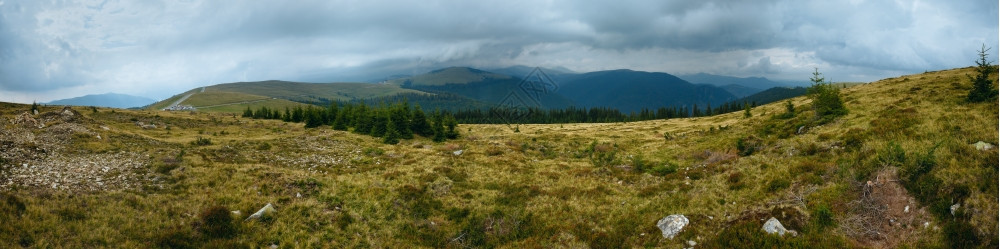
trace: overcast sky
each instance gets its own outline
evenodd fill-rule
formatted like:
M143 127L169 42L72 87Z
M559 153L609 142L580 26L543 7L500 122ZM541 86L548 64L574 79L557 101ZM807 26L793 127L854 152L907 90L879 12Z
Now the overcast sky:
M115 92L161 99L195 87L227 82L277 79L316 82L373 80L395 73L417 74L445 66L499 67L519 65L567 68L579 72L627 68L636 70L686 74L701 72L735 76L760 76L782 80L806 80L815 66L833 81L870 81L907 74L973 65L977 51L984 42L996 55L998 40L998 0L888 1L813 1L791 0L757 1L697 1L683 0L621 1L446 1L219 1L184 0L86 1L0 0L0 101L31 103L98 93Z

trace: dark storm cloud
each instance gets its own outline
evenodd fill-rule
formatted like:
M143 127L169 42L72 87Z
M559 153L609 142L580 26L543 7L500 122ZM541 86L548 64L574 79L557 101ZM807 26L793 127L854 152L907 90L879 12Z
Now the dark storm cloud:
M26 102L112 91L162 98L197 86L236 81L278 79L322 82L375 80L394 74L415 74L445 66L500 67L514 65L565 67L579 71L625 68L676 73L705 72L738 76L763 76L782 79L807 78L814 67L843 80L871 80L908 73L970 65L980 44L997 47L997 1L802 1L780 0L750 1L612 1L605 2L547 1L172 1L107 1L53 2L0 0L0 100Z

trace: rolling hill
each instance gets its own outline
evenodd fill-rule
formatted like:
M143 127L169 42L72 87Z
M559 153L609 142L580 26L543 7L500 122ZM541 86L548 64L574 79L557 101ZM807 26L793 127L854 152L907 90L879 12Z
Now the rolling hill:
M44 104L55 105L93 106L119 108L126 108L141 107L156 102L156 100L144 97L123 94L111 93L106 93L104 94L94 94L71 98L52 101Z
M194 89L151 105L148 109L163 109L173 104L193 107L205 111L228 112L240 112L248 107L255 108L262 106L281 109L306 104L327 104L333 101L348 101L362 99L382 98L402 94L427 94L419 91L401 88L395 85L387 84L353 83L310 83L279 81L262 81L260 82L242 82L221 84Z

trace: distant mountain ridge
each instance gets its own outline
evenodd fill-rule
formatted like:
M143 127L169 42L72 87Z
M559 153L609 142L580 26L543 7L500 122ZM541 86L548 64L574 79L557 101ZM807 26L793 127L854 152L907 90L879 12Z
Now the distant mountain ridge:
M773 81L763 77L744 77L746 78L700 73L695 74L683 75L678 75L678 77L694 84L708 84L725 88L738 97L748 96L766 89L777 87L789 87L789 85ZM735 85L745 87L743 88L733 87L729 85Z
M579 107L612 107L624 112L639 111L644 108L654 109L660 107L678 107L691 106L696 104L704 107L710 104L720 104L738 99L734 95L721 88L710 85L696 85L668 73L635 71L626 69L601 71L575 75L567 78L565 82L561 84L558 92L570 99Z
M104 94L93 94L77 97L52 101L44 104L55 105L93 106L103 107L124 108L142 107L156 102L156 100L149 98L138 96L114 93L106 93Z

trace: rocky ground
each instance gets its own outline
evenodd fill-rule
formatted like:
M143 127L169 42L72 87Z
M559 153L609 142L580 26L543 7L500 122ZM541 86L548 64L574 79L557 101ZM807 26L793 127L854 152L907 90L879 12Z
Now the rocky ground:
M150 157L138 153L121 151L108 153L82 154L76 152L73 143L74 139L103 139L99 133L88 128L94 122L85 118L71 108L65 108L58 112L48 112L35 115L27 112L17 116L12 120L0 120L0 123L10 124L0 131L0 158L3 174L0 174L0 190L8 190L21 187L36 188L49 188L70 191L96 191L130 189L141 187Z

